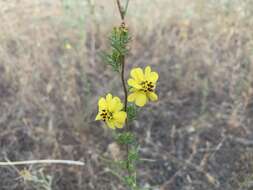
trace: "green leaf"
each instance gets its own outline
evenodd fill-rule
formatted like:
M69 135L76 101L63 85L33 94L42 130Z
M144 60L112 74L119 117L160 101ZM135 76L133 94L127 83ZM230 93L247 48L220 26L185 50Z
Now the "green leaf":
M137 186L136 183L136 176L127 176L123 179L125 179L125 183L130 187L135 188Z
M130 122L136 119L137 113L137 108L135 104L129 104L127 108L127 114L129 123Z
M102 56L101 56L105 63L111 66L112 66L113 70L119 72L120 70L121 65L119 60L119 56L113 52L112 53L112 54L107 53L103 53Z
M138 147L133 147L135 148L130 149L128 156L128 160L131 162L133 162L134 160L134 162L139 160L139 158Z
M135 141L135 137L132 133L128 132L124 132L116 136L116 141L120 144L124 145L129 144L133 144Z
M122 27L115 27L111 33L110 37L109 37L111 48L110 52L105 53L103 57L104 61L108 64L111 65L114 71L118 71L120 70L122 57L129 53L128 43L132 40L131 39L129 36L129 33L127 29L125 27L121 26Z

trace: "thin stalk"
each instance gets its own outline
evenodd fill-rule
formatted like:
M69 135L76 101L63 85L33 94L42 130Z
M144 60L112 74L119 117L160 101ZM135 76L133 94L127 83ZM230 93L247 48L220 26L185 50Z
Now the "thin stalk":
M125 14L120 2L120 0L116 0L118 8L120 15L122 21L124 21Z
M130 0L127 0L126 5L124 11L124 17L126 14L128 9L129 3Z
M127 98L128 94L126 86L124 74L125 68L125 56L122 56L121 59L121 68L122 66L121 75L122 84L124 91L124 111L127 112ZM127 143L126 147L127 161L127 169L129 174L130 174L129 165L128 154L129 156L129 146ZM127 122L127 121L126 119L126 124L127 132L130 132L130 128Z
M128 93L125 80L125 74L124 76L125 70L125 57L123 54L121 57L121 79L124 92L124 111L127 112L127 99ZM125 11L120 2L120 0L116 0L117 4L121 19L121 26L125 26L125 20L124 22L125 16L125 15L129 2L129 0L128 0L126 5L125 7ZM129 152L129 146L127 143L126 147L127 161L127 170L129 175L131 175L129 159L128 160ZM131 130L126 120L126 126L127 132L130 132Z
M64 160L30 160L28 161L14 161L0 162L0 166L8 166L19 165L23 165L40 164L59 164L76 165L82 166L86 165L84 163L80 161Z
M125 75L124 77L125 67L125 56L122 56L121 61L122 70L121 71L121 76L122 84L124 91L124 111L127 112L127 99L128 93L125 81Z

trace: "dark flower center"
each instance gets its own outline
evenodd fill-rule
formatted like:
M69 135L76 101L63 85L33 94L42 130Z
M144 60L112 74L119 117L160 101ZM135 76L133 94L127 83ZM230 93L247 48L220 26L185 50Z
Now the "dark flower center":
M155 88L155 86L152 82L148 81L145 81L140 84L142 87L142 89L141 90L145 92L153 92Z
M103 109L101 114L99 115L101 116L103 121L109 120L113 119L113 115L112 112L106 111L108 110Z

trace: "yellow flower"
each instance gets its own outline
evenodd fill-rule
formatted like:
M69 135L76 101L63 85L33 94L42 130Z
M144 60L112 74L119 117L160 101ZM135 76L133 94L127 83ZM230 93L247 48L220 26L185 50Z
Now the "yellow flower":
M158 97L156 93L155 94L156 83L159 77L158 73L154 72L151 71L151 67L147 66L144 71L140 68L135 68L131 70L130 74L132 78L131 77L128 81L128 85L132 88L130 90L131 94L128 97L128 101L131 102L135 102L136 105L141 107L145 105L148 101L149 100L154 101L158 100Z
M103 98L103 97L99 99L98 104L99 111L96 117L96 120L100 120L105 121L109 128L113 129L118 128L122 128L124 124L127 117L127 116L126 112L122 111L123 105L118 97L114 97L110 94L107 94L106 98Z
M72 45L69 43L65 43L65 49L69 49L68 50L72 49Z

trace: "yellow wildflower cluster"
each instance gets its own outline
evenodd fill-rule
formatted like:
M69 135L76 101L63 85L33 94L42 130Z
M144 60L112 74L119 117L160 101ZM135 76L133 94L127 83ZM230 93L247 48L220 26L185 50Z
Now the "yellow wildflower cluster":
M147 66L144 70L140 68L135 68L131 70L130 74L131 78L127 81L130 88L130 93L127 98L128 102L134 102L137 106L142 107L147 104L148 101L154 101L158 100L158 96L155 92L156 87L156 83L159 77L158 73L151 70L151 66ZM118 128L122 128L125 122L127 117L127 113L122 110L124 106L119 97L114 97L110 94L107 94L105 98L103 97L99 99L98 104L98 113L95 120L101 120L105 122L109 128L113 129Z

